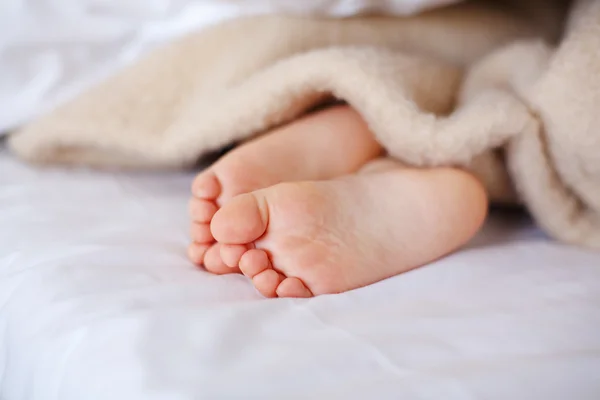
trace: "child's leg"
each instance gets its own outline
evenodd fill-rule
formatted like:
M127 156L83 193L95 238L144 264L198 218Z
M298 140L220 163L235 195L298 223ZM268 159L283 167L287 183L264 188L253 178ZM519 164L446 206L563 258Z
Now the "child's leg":
M378 160L369 164L358 174L330 181L286 183L235 197L218 211L211 222L213 236L221 243L221 257L227 265L238 268L250 278L261 293L269 297L301 297L346 291L370 284L426 264L455 250L472 238L481 226L487 211L487 199L482 185L471 175L460 170L447 168L423 170L405 168L391 160Z
M210 231L210 222L214 214L224 202L236 195L268 187L282 182L329 179L357 171L367 162L379 156L382 150L360 116L348 106L337 106L307 116L243 145L226 155L214 165L198 175L193 184L193 196L190 206L192 222L191 234L193 242L189 250L190 257L195 263L204 265L209 271L217 273L230 273L234 271L224 265L220 257L219 246L214 244L214 239Z

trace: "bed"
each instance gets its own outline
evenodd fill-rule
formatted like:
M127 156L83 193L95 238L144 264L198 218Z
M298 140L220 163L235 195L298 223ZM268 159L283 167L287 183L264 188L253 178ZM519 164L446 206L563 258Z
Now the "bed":
M479 236L466 249L429 266L350 293L304 300L262 299L243 276L212 276L186 261L187 228L186 205L191 173L125 173L35 168L18 163L5 151L0 151L0 400L188 399L500 399L600 399L600 255L550 241L521 213L495 213Z
M600 399L600 254L553 242L536 229L526 215L516 212L494 212L481 234L464 250L424 268L349 293L305 300L263 299L243 276L213 276L192 265L184 255L188 240L187 199L193 172L135 173L30 167L14 159L0 143L0 400L103 400L288 399L527 400ZM0 7L0 134L54 106L156 46L212 20L230 18L233 10L201 1L64 1L45 4L10 0Z

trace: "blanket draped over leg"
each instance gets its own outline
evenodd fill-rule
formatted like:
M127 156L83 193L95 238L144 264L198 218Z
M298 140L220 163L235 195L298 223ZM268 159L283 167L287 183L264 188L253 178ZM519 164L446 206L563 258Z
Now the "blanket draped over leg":
M255 136L294 119L323 102L339 98L359 111L389 155L415 167L452 166L468 168L483 181L493 202L524 204L547 234L563 241L600 249L600 0L573 1L567 14L564 1L471 2L424 13L414 17L362 17L340 20L275 16L254 17L230 21L182 39L154 53L68 103L10 135L10 149L28 162L138 168L179 168L193 165L204 155L241 140Z

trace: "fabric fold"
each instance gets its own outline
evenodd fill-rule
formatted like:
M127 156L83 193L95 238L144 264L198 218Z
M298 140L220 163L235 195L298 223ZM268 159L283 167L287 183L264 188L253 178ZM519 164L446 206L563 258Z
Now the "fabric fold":
M408 18L366 17L345 20L263 17L231 21L168 46L66 105L13 134L10 147L23 158L35 162L94 165L100 167L176 168L192 165L205 154L262 133L294 119L331 98L347 102L361 114L388 153L404 163L418 167L455 166L471 169L484 183L493 201L500 203L523 203L547 233L563 241L600 248L600 159L594 155L600 154L600 96L600 1L581 0L574 5L563 35L557 34L563 22L537 24L517 9L486 2L462 4ZM556 46L545 39L561 36Z

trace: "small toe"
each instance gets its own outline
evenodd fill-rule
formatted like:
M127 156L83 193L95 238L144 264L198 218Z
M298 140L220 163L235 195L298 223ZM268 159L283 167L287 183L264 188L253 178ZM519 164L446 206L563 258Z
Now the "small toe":
M239 268L232 268L226 265L223 261L220 255L220 249L221 245L217 243L208 249L204 257L204 266L209 272L220 275L225 274L238 273L240 272Z
M238 267L242 256L248 251L248 247L244 245L228 245L224 244L220 246L220 254L221 258L226 265L233 268Z
M189 214L192 221L199 223L209 223L216 212L217 212L218 208L216 204L213 201L201 199L193 197L190 201L189 206Z
M188 256L191 261L195 264L199 266L203 265L205 255L210 246L205 244L191 243L188 248Z
M252 242L260 238L266 231L268 224L268 206L264 197L251 193L237 196L232 199L221 208L214 216L211 222L211 231L216 240L222 243L229 244L243 244Z
M279 285L276 290L276 294L280 297L295 298L308 298L313 297L312 293L304 284L300 279L292 277L284 279Z
M193 241L197 243L210 243L215 242L211 232L209 224L201 223L192 223L190 230L190 235Z
M244 253L241 258L239 262L239 268L243 274L251 279L257 275L271 267L271 264L267 254L264 250L256 249L251 249Z
M208 170L199 174L194 180L192 184L192 192L193 196L201 199L214 200L220 195L221 191L221 186L219 181L215 173L210 170Z
M257 290L264 296L270 298L277 297L276 289L284 278L283 276L272 269L267 269L254 277L252 281Z

